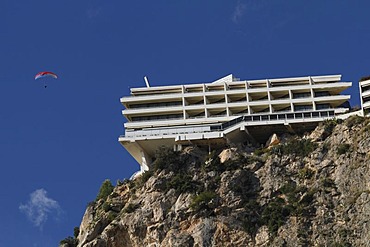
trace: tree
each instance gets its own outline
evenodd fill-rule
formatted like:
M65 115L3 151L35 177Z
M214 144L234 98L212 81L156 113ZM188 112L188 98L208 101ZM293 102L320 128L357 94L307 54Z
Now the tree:
M109 179L106 179L102 184L101 186L98 194L96 200L97 201L101 199L102 199L106 200L109 195L113 192L114 187Z

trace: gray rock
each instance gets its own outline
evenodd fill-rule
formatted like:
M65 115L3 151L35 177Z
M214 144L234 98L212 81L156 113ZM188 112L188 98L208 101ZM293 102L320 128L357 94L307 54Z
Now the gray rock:
M237 160L244 157L246 161L238 166L230 168L221 163L219 169L205 171L203 166L208 152L196 147L189 147L183 150L183 155L188 155L189 165L187 172L193 180L194 190L183 193L178 192L176 186L184 186L190 181L171 181L179 171L162 171L154 175L139 187L132 184L119 184L105 202L101 201L87 207L80 226L79 247L158 246L314 246L370 246L370 133L365 127L367 123L353 126L349 129L344 123L336 126L331 134L326 133L323 124L304 137L315 141L317 148L306 157L301 158L293 154L283 155L266 153L262 158L250 154L251 147L235 145L231 148L226 148L218 154L222 163L228 160ZM340 155L337 148L344 143L350 144L350 148ZM209 194L215 198L201 198L202 192L213 189ZM284 143L289 141L289 135L284 134L278 137ZM168 190L167 183L171 182L176 185ZM203 206L197 209L196 202Z

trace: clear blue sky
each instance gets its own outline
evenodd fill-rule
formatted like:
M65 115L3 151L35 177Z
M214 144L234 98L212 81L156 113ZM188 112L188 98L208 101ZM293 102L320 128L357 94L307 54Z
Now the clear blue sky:
M42 0L0 0L0 162L2 169L0 175L0 247L44 247L57 246L60 240L73 233L73 227L79 225L87 204L94 199L103 180L109 178L114 183L119 179L128 178L139 167L117 140L119 135L123 133L123 119L119 98L129 94L129 87L145 86L143 76L148 75L151 85L209 82L231 73L243 79L257 79L312 75L343 74L342 80L353 82L353 87L346 92L352 94L351 105L359 104L357 81L363 76L370 74L370 20L369 16L370 2L366 0L353 1L331 0L310 1L290 0L204 0L177 1L151 0L130 1L114 0L66 0L62 1ZM53 71L59 75L59 79L49 82L48 88L44 89L41 81L34 81L34 75L41 71Z

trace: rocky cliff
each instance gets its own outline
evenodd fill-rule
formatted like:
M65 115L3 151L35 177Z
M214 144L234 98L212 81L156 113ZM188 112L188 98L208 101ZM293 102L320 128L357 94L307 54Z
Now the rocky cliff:
M179 153L164 148L159 151L151 170L135 180L122 182L89 204L73 243L65 241L62 246L97 247L192 246L370 246L370 118L352 117L342 123L335 120L328 121L319 125L313 132L300 136L292 136L286 135L274 137L274 145L267 148L256 148L242 145L226 147L219 150L214 150L211 154L197 147L189 147Z

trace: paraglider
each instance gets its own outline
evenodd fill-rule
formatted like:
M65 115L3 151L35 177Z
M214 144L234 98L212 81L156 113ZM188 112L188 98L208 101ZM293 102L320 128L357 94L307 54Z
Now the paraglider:
M37 80L41 78L50 77L56 79L59 77L54 73L52 72L48 72L44 71L46 72L40 72L35 75L35 80ZM46 88L47 86L46 81L44 81L44 87Z

